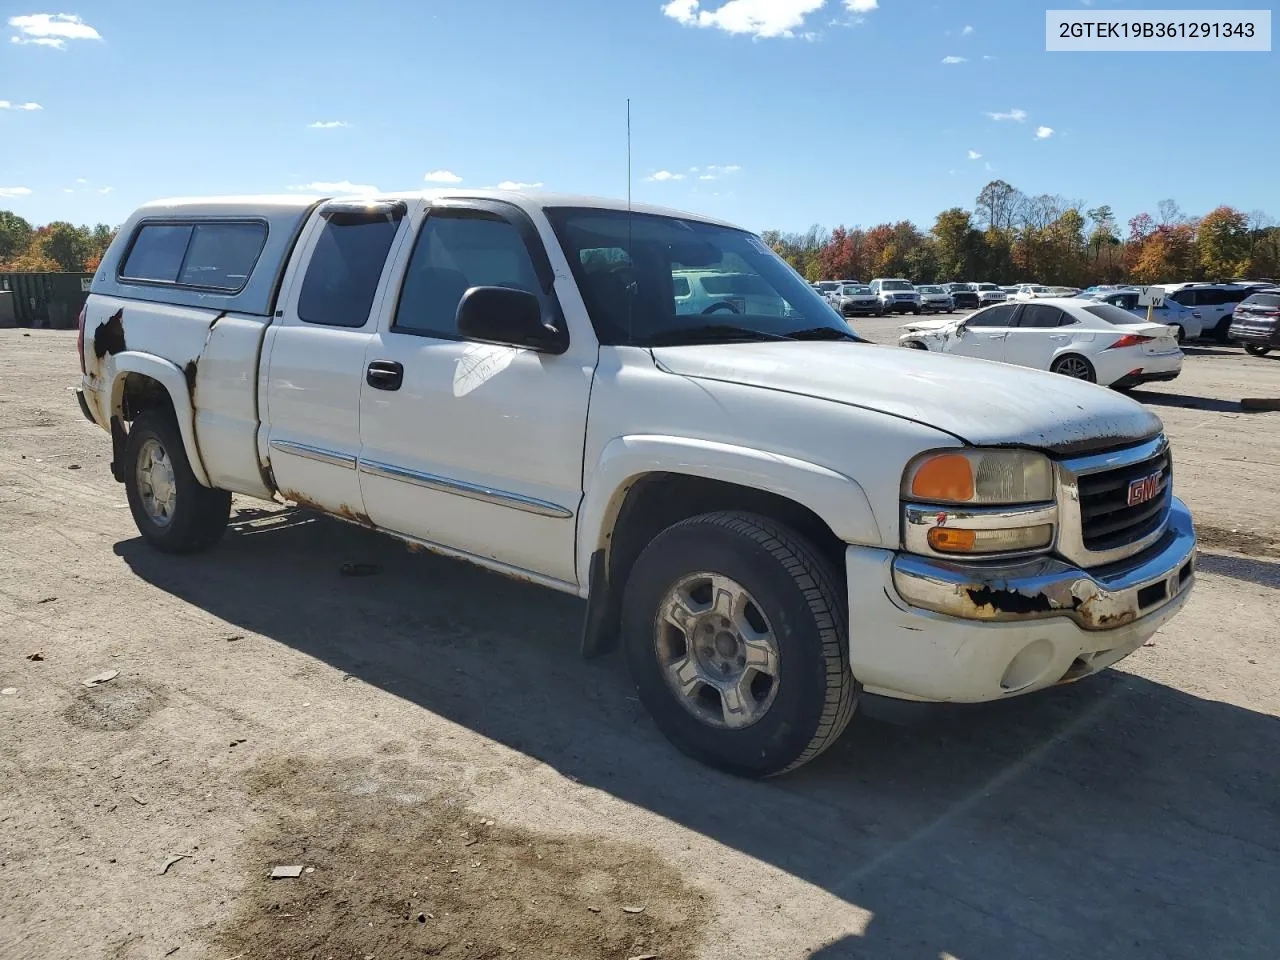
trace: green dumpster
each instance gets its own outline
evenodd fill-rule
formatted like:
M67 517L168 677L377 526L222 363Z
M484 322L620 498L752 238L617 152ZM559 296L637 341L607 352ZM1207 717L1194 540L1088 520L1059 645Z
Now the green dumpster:
M89 287L94 275L90 273L0 273L0 291L10 291L15 320L18 326L69 329L76 327L79 312L88 295Z

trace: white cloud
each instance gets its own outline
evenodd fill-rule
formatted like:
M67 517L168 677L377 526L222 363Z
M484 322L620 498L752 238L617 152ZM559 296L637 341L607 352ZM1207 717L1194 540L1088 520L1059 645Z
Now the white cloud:
M77 184L87 184L88 182L86 178L77 178L76 181Z
M1046 140L1053 136L1055 132L1053 128L1046 126L1039 126L1036 132L1036 139L1041 140Z
M990 112L986 115L992 120L997 121L1004 121L1009 120L1021 123L1025 122L1028 116L1026 111L1016 108L1006 113L996 112Z
M990 55L984 55L982 59L985 61L993 61L997 59L997 57Z
M96 29L84 22L79 16L66 14L50 14L45 13L11 17L7 22L19 32L10 38L13 43L39 45L63 50L67 40L102 40L101 36Z
M974 28L970 25L966 25L961 31L961 36L969 36L974 32Z
M823 7L827 0L726 0L713 10L703 9L701 0L670 0L661 9L663 14L686 26L720 29L732 34L750 34L757 38L794 37L796 28L801 26L807 16ZM852 11L875 9L876 0L845 0L847 7Z
M979 153L973 150L969 150L967 154L969 160L974 161L982 158L982 154Z
M446 169L440 169L426 173L423 179L427 182L451 184L461 183L463 178Z
M845 0L845 5L848 10L853 13L863 13L872 11L878 8L878 0Z
M992 164L988 161L984 164L986 171L990 172L994 171Z
M29 196L33 192L30 188L18 186L19 187L0 187L0 198L12 198Z
M320 181L297 185L290 185L289 190L325 194L347 195L354 194L365 195L379 193L378 188L372 185L356 184L348 180L329 182Z
M951 65L967 62L967 58L958 56L948 56L943 58L941 62L944 64Z
M703 173L699 176L699 180L708 181L716 180L723 176L728 176L737 173L742 169L740 165L735 164L725 165L716 165L712 164L703 168ZM699 168L693 167L690 172L697 173Z
M543 182L526 182L506 180L499 183L496 189L503 190L515 191L530 190L535 190L543 187Z
M29 102L19 104L4 100L0 100L0 110L38 111L43 110L43 108L39 103Z
M313 129L330 129L345 128L350 125L344 121L338 120L332 121L318 121L308 124L308 128Z
M685 176L683 173L673 173L667 170L659 170L647 177L646 180L652 182L661 182L677 180L683 180Z
M75 192L72 188L64 188L63 192L69 194L71 194Z

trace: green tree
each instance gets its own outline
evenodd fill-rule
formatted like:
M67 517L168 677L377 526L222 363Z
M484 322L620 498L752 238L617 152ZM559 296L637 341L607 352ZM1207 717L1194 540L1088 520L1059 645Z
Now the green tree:
M1209 279L1226 279L1243 274L1249 268L1250 240L1247 215L1228 206L1220 206L1208 214L1200 221L1196 243L1199 261Z
M25 252L30 244L34 232L30 223L23 218L8 210L0 210L0 262L6 261Z
M91 252L92 246L88 229L84 227L77 227L67 222L54 222L43 228L42 251L47 258L58 264L60 269L65 272L78 272L82 270L85 258Z
M953 207L939 214L931 231L934 242L935 255L939 277L962 282L975 274L975 263L981 244L981 234L973 228L973 217L970 212L958 207Z

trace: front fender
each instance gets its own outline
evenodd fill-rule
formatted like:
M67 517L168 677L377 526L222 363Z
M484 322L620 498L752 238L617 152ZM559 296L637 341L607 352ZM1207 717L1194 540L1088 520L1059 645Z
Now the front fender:
M577 564L578 582L586 587L590 582L591 556L605 546L628 490L640 477L655 473L681 474L726 482L768 492L792 500L814 512L846 543L877 547L883 543L868 497L856 480L828 468L787 456L746 447L691 438L654 435L635 435L615 438L606 445L591 471L579 516Z
M201 458L195 432L193 408L186 373L175 364L157 356L135 351L121 351L112 357L114 370L111 383L110 400L111 416L122 418L123 397L126 378L130 373L148 377L160 383L169 395L188 461L198 482L205 486L211 486Z

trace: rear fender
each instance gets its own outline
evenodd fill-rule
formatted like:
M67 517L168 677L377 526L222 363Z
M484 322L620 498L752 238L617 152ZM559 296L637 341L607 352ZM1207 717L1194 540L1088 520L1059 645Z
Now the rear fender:
M182 439L186 455L197 481L206 487L211 485L200 454L195 432L192 402L186 373L174 363L154 355L133 351L122 351L111 357L113 369L110 397L111 416L123 420L123 406L125 385L128 374L136 374L156 380L168 394Z

